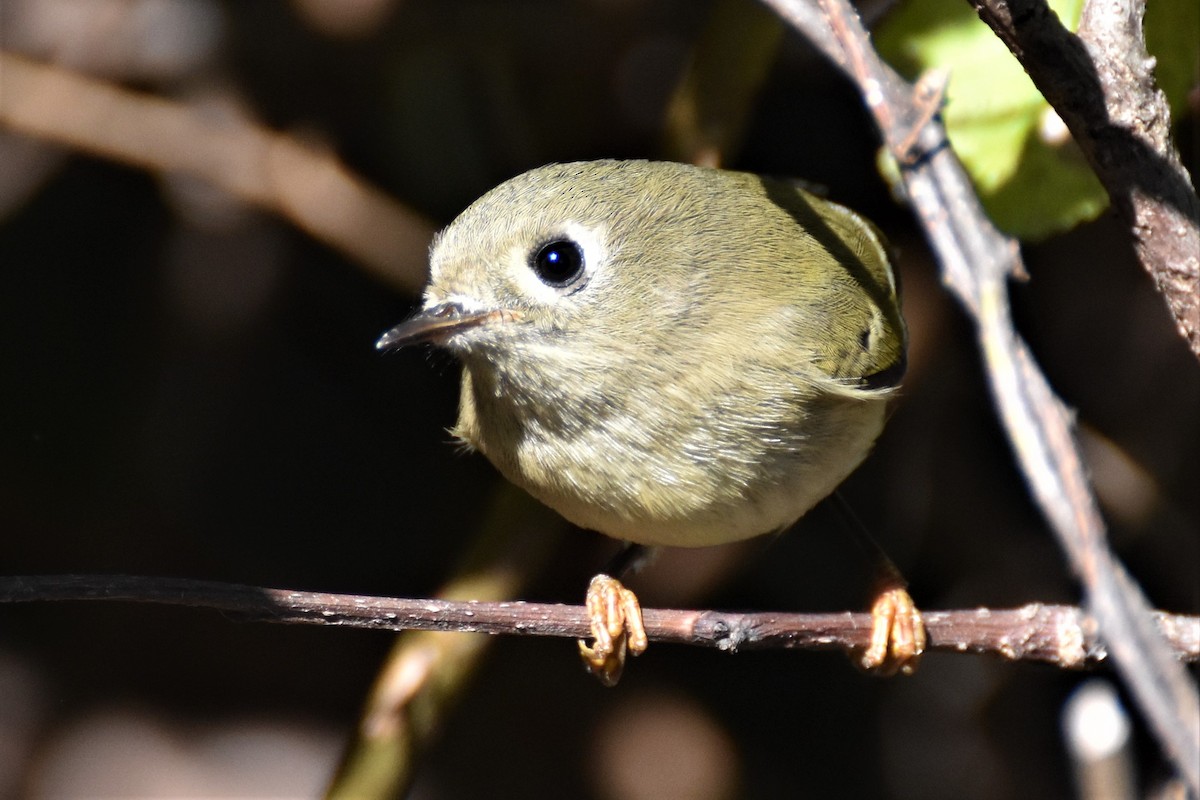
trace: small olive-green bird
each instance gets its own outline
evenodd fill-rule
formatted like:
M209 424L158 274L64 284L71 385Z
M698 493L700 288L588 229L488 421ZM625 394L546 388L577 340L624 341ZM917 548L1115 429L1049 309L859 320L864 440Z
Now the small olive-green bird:
M504 476L579 526L639 544L694 547L735 541L784 529L834 490L865 457L884 426L887 402L905 371L906 333L886 246L876 228L857 214L781 180L675 163L613 160L550 165L524 173L486 193L447 227L432 245L430 277L421 311L380 338L380 350L426 340L452 351L464 366L456 436L488 457Z

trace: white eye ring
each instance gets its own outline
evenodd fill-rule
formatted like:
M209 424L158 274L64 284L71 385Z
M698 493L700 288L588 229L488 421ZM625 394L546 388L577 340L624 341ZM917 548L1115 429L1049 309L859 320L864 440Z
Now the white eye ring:
M570 220L555 233L546 237L531 248L509 254L513 263L517 264L517 279L520 289L534 299L549 304L559 302L563 297L576 293L588 285L607 260L608 254L604 230L596 226L586 226ZM561 259L569 259L560 263L568 266L569 260L576 257L579 263L577 270L569 270L559 279L548 277L535 262L549 247L560 244L566 245L555 257ZM559 264L546 264L550 272Z

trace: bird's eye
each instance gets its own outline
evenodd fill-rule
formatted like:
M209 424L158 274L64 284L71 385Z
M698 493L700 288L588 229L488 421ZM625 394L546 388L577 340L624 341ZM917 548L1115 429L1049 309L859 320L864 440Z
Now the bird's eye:
M537 277L548 286L555 288L566 288L577 282L585 273L585 260L583 251L579 244L566 237L549 241L538 247L532 254L530 265Z

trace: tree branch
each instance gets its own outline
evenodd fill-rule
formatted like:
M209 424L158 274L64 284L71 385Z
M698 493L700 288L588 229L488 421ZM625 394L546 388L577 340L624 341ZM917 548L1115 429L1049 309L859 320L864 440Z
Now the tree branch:
M124 89L111 83L0 51L0 124L15 131L159 173L181 173L204 180L243 201L274 212L317 239L345 253L378 278L413 295L424 285L428 244L433 234L432 224L362 180L330 154L318 151L290 137L266 129L238 116L213 114L211 110Z
M980 17L1009 48L1048 102L1063 119L1108 193L1115 208L1132 229L1137 255L1167 302L1178 329L1196 355L1200 358L1200 202L1170 137L1170 107L1153 79L1154 59L1147 54L1142 32L1145 0L1089 0L1084 7L1077 35L1069 32L1044 0L970 0Z
M1153 623L1149 603L1108 547L1104 527L1072 433L1072 416L1055 395L1011 323L1005 277L1025 273L1016 242L1000 233L985 215L967 175L950 147L942 124L929 110L927 90L915 90L878 57L860 20L846 0L764 0L837 63L858 88L890 152L901 167L904 188L942 267L943 280L974 321L993 397L1027 484L1084 588L1087 608L1094 614L1118 670L1165 751L1194 792L1200 795L1200 765L1193 755L1200 750L1200 696L1185 670L1175 661Z
M487 602L392 598L283 590L187 579L92 575L0 577L0 604L101 600L161 604L215 610L250 621L326 625L395 631L416 630L578 638L590 636L590 624L584 606L514 602ZM924 612L930 650L994 655L1010 660L1038 661L1064 668L1092 667L1108 658L1105 647L1096 634L1096 625L1080 608L1033 603L1017 609L985 609ZM869 613L739 613L712 611L644 609L644 622L651 641L715 648L730 652L757 649L859 650L868 644L872 623ZM1155 625L1179 661L1200 662L1200 617L1154 612Z

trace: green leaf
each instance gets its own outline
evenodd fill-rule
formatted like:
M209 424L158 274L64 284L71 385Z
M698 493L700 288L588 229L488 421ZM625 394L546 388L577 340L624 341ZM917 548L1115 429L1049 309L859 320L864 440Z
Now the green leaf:
M1023 239L1045 238L1098 215L1107 205L1107 195L1063 125L1005 46L962 0L911 0L894 11L874 36L880 52L911 79L933 66L951 70L943 116L952 144L970 174L988 212L1000 228ZM1069 28L1075 28L1083 0L1051 0L1050 5Z

